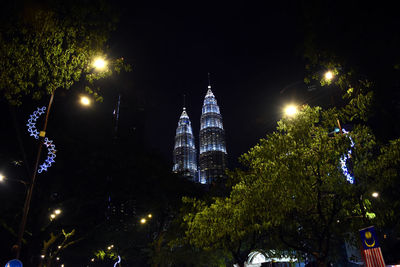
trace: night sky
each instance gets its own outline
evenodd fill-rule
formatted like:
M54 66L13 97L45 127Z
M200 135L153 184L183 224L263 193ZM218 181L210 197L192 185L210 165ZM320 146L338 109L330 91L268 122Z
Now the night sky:
M93 142L106 143L110 141L104 133L111 133L113 125L113 112L119 92L122 96L119 135L129 137L135 132L140 144L161 153L165 160L172 165L172 154L176 127L183 105L183 95L186 95L186 107L192 123L197 149L201 110L208 83L208 72L211 77L211 85L221 110L226 136L230 167L237 167L237 157L246 152L268 133L274 130L285 105L289 103L323 105L330 96L330 92L320 88L308 95L307 87L303 81L305 74L305 63L303 59L306 22L306 15L315 17L315 21L322 20L328 25L321 25L322 30L327 26L325 44L329 44L346 57L352 66L366 66L371 70L367 77L376 70L384 70L381 66L390 66L388 59L396 60L399 54L392 37L398 35L399 18L393 14L389 15L390 8L363 5L324 1L320 10L305 9L304 1L269 1L263 5L238 3L168 3L163 5L141 1L137 3L119 0L110 4L119 14L120 19L115 31L110 37L108 58L123 57L126 63L132 65L132 72L115 75L99 83L104 95L104 101L84 110L76 103L77 96L84 90L78 83L68 93L61 89L56 92L54 111L50 114L49 132L78 132L79 142L89 136ZM26 101L18 111L18 118L23 122L37 105L46 103L48 98L38 102ZM10 115L2 122L5 128L10 126ZM1 109L6 115L9 107L3 104ZM61 157L63 144L59 142L59 154ZM332 22L322 18L331 16Z
M176 126L183 107L183 95L186 95L186 105L192 124L198 148L198 136L202 103L207 90L208 80L206 73L210 73L212 89L220 106L226 133L227 147L232 166L236 165L236 159L250 148L275 127L283 105L291 100L282 97L279 92L284 88L302 81L304 74L304 69L299 48L302 39L299 28L300 12L296 5L283 2L267 6L237 5L196 4L155 6L151 5L121 5L122 14L120 22L111 40L110 48L114 56L121 56L134 67L132 72L121 76L109 87L119 87L123 92L125 114L121 111L121 121L129 115L131 111L139 106L144 107L146 142L164 155L167 160L172 161L172 153ZM133 96L137 100L129 102L129 96ZM137 123L130 118L131 125ZM113 102L117 96L112 96Z
M393 64L400 64L400 19L397 9L387 6L354 1L266 1L259 5L248 2L209 3L188 1L181 3L167 1L163 4L147 1L129 1L117 0L109 3L119 14L119 23L110 37L107 57L111 59L123 57L125 62L132 66L132 72L115 75L98 82L105 100L85 108L79 105L78 96L84 92L83 83L78 82L68 91L61 88L57 89L46 136L55 141L57 152L56 164L48 174L39 177L37 189L50 190L65 183L73 189L75 180L82 188L93 180L100 184L108 179L107 172L118 169L111 159L119 160L124 156L112 158L113 144L112 134L114 123L113 114L119 94L121 98L120 119L118 133L126 157L146 157L149 150L161 155L171 169L175 132L184 103L191 121L198 150L201 109L208 85L208 73L210 73L212 90L219 104L225 129L229 168L239 167L237 159L276 128L277 121L281 118L284 106L290 103L329 106L331 96L335 94L340 100L340 90L330 91L313 83L311 88L304 84L305 70L304 50L306 31L320 34L316 44L317 48L338 52L349 66L353 66L363 78L368 77L379 82L375 86L376 99L372 111L372 118L369 122L377 132L379 141L400 136L400 83L398 71L393 69ZM38 106L47 105L49 96L35 102L28 95L20 107L10 107L4 98L0 99L0 137L2 141L0 149L0 172L4 172L6 176L23 180L30 175L37 148L33 139L27 132L25 124L30 115ZM4 200L15 191L15 202L9 206L20 207L23 193L21 184L11 184L0 188ZM145 182L135 171L141 167L131 167L134 175L129 176ZM37 196L47 196L43 191L38 191ZM312 2L321 5L313 10ZM81 178L88 173L96 173L89 177ZM122 173L114 177L127 178ZM98 183L93 183L88 188L96 187ZM153 165L161 164L157 159ZM100 152L109 153L106 157Z

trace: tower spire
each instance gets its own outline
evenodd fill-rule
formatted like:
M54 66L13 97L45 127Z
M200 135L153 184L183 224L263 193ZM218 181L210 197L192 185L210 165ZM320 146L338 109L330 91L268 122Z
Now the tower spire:
M210 74L209 71L208 74L208 89L211 89Z
M186 97L184 93L183 95L183 108L185 111L186 107Z

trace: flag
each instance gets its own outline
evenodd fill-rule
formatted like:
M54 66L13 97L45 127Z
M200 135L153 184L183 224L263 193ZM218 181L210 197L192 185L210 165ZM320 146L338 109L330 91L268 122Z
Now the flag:
M363 249L362 253L363 255L366 267L385 267L385 265L383 257L376 234L375 230L373 226L366 228L359 231L360 232Z

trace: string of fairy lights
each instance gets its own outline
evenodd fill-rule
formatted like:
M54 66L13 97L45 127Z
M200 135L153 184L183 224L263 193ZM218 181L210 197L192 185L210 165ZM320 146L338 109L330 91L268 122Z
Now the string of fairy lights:
M47 157L44 162L40 165L39 164L38 173L42 173L43 171L47 171L48 168L52 166L53 163L55 163L56 151L53 141L45 137L43 143L47 148ZM40 133L37 129L36 127L36 123L39 117L45 113L46 108L45 106L37 108L32 114L31 114L27 124L25 125L28 127L28 131L30 134L31 137L32 135L35 139L39 139Z
M340 160L342 172L346 179L349 183L354 184L354 177L349 169L347 165L347 161L351 158L352 152L352 148L353 148L355 144L352 139L350 135L348 137L350 140L350 147L352 147L348 150L347 154L341 156ZM349 132L344 129L342 129L342 131L344 134L348 134Z

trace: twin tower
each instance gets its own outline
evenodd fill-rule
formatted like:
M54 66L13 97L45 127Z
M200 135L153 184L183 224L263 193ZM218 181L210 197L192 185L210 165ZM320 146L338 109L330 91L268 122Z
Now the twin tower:
M217 180L224 178L227 161L227 157L225 135L220 110L215 97L209 84L203 105L200 126L199 145L200 149L199 162L197 165L197 152L196 148L190 120L185 107L180 117L176 131L174 151L173 152L173 171L182 175L195 182L206 184L210 184Z

